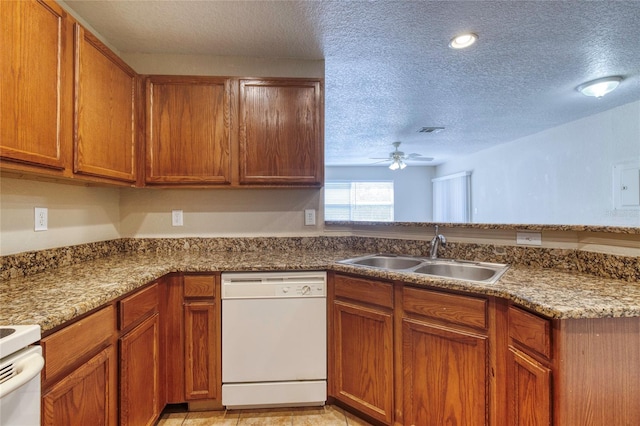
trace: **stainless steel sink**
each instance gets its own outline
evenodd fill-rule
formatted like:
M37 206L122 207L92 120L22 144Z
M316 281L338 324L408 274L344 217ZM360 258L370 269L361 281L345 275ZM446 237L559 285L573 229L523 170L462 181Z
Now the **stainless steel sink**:
M361 258L351 259L343 262L363 266L367 266L384 269L399 270L411 268L419 265L424 261L412 257L408 257L389 255L375 255L373 256L368 256Z
M386 270L412 273L450 279L487 283L495 283L510 266L505 264L448 259L433 259L422 257L403 256L387 254L375 254L361 257L343 260L338 262L351 265L371 267Z
M476 266L467 264L447 263L432 263L423 265L412 271L416 273L435 276L471 281L484 282L490 280L496 276L496 274L503 274L496 268L492 268L480 266Z

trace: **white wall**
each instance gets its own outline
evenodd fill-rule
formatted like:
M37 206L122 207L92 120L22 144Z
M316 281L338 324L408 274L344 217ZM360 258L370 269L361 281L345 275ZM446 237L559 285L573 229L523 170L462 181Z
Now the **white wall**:
M121 218L121 233L123 237L205 237L228 236L288 236L319 235L323 225L319 209L321 189L192 189L122 189L120 206ZM171 213L174 209L183 210L184 226L175 228L171 224ZM304 209L316 209L317 219L315 226L304 226Z
M80 186L9 178L3 177L0 181L0 255L6 255L35 250L39 250L119 238L120 208L119 189ZM34 207L48 207L48 231L34 232Z
M137 72L143 74L186 75L224 76L261 77L277 77L324 78L324 60L309 60L218 56L187 55L175 54L156 54L124 53L120 57Z
M438 176L466 170L472 170L472 210L473 222L480 223L586 224L591 225L640 226L640 210L630 211L613 210L613 165L620 162L634 160L640 165L640 100L604 112L448 162L437 167Z
M432 218L432 190L431 181L435 173L435 168L430 166L409 166L403 170L392 171L385 167L379 167L359 166L355 167L337 166L325 167L325 180L394 180L394 221L399 222L430 222Z

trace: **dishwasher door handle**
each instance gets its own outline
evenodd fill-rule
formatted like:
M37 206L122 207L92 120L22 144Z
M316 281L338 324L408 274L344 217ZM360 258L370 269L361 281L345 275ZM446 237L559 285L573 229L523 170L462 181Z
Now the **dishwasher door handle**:
M25 357L25 358L18 360L14 365L17 374L0 385L0 399L2 398L26 384L31 380L38 375L44 366L44 358L39 354L35 353Z

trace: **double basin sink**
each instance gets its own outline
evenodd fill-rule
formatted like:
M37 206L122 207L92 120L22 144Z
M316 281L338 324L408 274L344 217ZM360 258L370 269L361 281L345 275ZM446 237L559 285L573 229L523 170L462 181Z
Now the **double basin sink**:
M406 272L437 277L442 278L493 284L505 273L509 266L504 264L448 259L441 258L437 259L432 259L425 257L418 257L387 254L374 254L365 256L338 261L338 263L368 267L397 272Z

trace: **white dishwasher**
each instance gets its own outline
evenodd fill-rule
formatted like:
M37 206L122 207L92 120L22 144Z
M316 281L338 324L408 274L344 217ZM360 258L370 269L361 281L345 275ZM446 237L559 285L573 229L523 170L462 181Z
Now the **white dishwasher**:
M228 408L246 408L284 406L301 406L324 405L327 396L326 327L326 272L271 272L251 273L222 273L222 404Z

